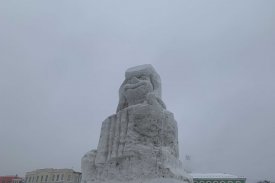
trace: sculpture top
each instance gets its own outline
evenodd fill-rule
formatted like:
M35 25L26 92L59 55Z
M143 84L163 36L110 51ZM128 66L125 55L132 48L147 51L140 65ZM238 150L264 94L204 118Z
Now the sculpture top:
M161 107L165 108L165 104L162 102L161 97L161 80L159 75L155 70L152 65L148 64L137 66L127 69L125 73L125 79L121 86L119 90L119 103L117 108L117 112L129 106L138 104L146 102L151 104L157 102Z

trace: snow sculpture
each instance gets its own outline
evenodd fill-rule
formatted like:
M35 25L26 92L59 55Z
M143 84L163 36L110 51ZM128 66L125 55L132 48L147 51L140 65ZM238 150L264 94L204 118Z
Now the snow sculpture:
M100 137L97 150L92 150L85 154L81 161L82 175L82 183L113 183L117 182L130 183L162 183L171 182L180 183L185 182L192 183L192 178L186 174L179 159L178 144L177 124L171 112L167 111L164 103L161 98L161 83L159 75L151 65L142 65L128 69L125 74L125 80L122 84L119 90L119 103L117 109L116 114L109 116L102 124Z

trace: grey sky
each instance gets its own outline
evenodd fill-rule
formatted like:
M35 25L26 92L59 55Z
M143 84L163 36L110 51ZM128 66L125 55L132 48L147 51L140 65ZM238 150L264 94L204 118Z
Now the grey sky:
M68 0L50 1L0 1L0 158L0 175L17 174L24 176L26 171L47 167L80 169L80 158L89 150L97 147L101 123L104 119L115 112L118 101L118 89L124 78L124 72L129 67L151 62L162 78L163 100L178 122L181 158L186 154L190 154L192 158L192 167L195 172L223 172L246 176L252 181L265 178L275 181L275 112L275 1L271 0L254 1L250 0L236 1L222 1L218 0L198 1L183 0L167 1L158 0L146 1L72 1Z

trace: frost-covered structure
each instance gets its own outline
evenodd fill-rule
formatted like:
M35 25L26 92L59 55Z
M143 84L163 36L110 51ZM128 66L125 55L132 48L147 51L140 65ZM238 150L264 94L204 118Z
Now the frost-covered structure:
M142 65L128 69L125 74L125 80L122 84L119 90L119 102L116 113L104 120L102 124L100 137L97 150L92 150L85 154L81 161L82 175L82 183L112 183L116 182L135 183L160 183L192 182L192 178L186 174L179 159L178 140L178 132L177 125L172 113L167 110L161 98L161 83L159 75L151 65Z

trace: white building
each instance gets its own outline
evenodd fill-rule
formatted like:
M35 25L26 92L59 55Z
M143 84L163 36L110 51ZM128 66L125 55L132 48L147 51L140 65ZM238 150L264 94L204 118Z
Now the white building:
M246 178L234 175L222 173L204 173L205 174L199 173L193 173L189 174L193 177L193 182L196 183L244 183L246 182Z
M40 169L26 173L25 179L25 183L80 183L81 179L81 173L79 172L75 172L74 170L70 169L58 169L48 168L46 169Z

